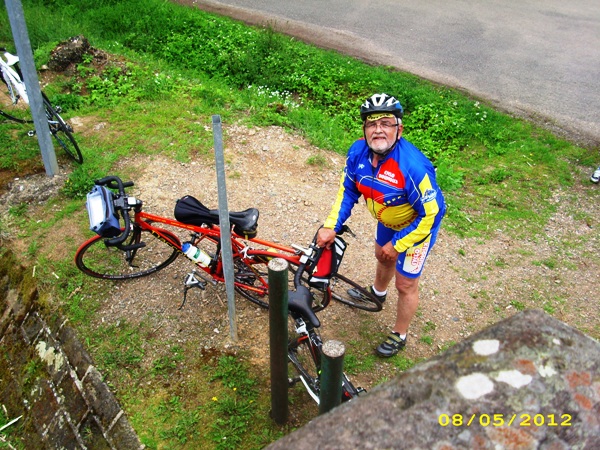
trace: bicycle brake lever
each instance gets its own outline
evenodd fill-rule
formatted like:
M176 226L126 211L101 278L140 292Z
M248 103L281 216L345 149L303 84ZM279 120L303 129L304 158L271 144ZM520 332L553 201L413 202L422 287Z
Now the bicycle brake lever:
M302 247L299 245L295 244L291 244L291 247L298 251L298 252L303 254L309 256L313 253L314 249L313 250L312 244L307 248Z
M345 232L346 232L352 236L352 237L356 237L356 234L350 229L348 225L343 225L342 229L342 233L339 233L342 234Z

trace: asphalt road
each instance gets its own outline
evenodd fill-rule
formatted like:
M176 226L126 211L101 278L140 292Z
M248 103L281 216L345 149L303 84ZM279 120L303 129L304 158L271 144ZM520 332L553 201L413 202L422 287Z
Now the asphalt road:
M600 3L596 0L453 0L328 0L219 0L175 0L181 3L195 5L202 9L260 25L269 25L278 30L306 41L375 63L389 65L444 85L458 88L503 110L527 118L585 146L600 147Z

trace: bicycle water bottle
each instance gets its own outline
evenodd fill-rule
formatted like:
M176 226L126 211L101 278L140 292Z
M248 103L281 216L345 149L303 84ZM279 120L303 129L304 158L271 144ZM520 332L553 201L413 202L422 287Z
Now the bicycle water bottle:
M205 252L201 249L194 246L187 242L182 245L182 250L185 255L193 261L205 267L209 266L212 260L210 256Z

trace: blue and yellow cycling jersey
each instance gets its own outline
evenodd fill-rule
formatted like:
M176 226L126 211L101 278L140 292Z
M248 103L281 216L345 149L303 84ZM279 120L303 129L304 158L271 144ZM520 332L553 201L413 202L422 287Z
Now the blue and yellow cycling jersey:
M438 228L446 209L443 194L437 185L434 166L421 151L405 139L401 138L387 156L374 167L372 163L372 154L364 139L358 140L350 147L336 200L323 226L339 232L346 220L350 217L352 209L362 195L365 199L367 207L374 218L387 227L396 230L392 242L397 251L402 252L422 241Z

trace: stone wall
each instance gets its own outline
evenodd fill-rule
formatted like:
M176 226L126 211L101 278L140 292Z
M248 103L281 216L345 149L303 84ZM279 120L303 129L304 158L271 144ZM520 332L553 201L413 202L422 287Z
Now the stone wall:
M520 313L473 336L440 355L412 368L391 381L372 390L364 396L342 405L267 447L268 450L361 449L539 449L556 450L579 449L600 449L600 343L540 311L531 310Z
M14 426L20 426L27 441L27 449L139 449L143 447L115 397L111 392L72 329L58 316L47 311L39 305L37 291L34 284L23 268L18 266L10 252L3 251L0 272L0 295L3 299L0 311L0 346L2 350L0 362L0 404L4 405L9 419L22 416Z

